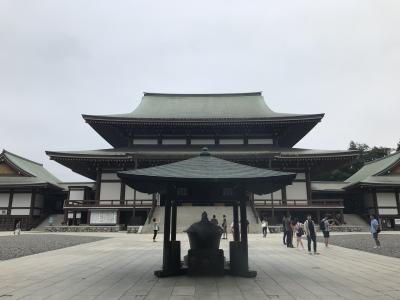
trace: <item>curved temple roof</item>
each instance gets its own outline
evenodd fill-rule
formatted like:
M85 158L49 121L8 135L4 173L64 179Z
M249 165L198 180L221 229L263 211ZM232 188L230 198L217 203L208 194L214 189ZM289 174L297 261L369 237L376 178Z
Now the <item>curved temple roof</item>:
M249 191L257 193L270 193L279 189L284 185L291 184L297 174L293 173L283 172L253 167L232 162L214 157L210 155L206 147L199 156L177 162L159 166L141 169L118 172L118 176L127 184L142 192L151 193L156 191L165 190L164 183L206 183L210 184L227 183L232 183L242 185Z
M304 119L321 119L324 114L299 114L277 113L271 110L265 102L261 92L254 92L250 93L212 94L175 94L145 93L138 107L132 113L106 115L102 116L82 115L86 119L111 119L120 120L139 119L157 119L188 120L193 119L197 120L226 119Z

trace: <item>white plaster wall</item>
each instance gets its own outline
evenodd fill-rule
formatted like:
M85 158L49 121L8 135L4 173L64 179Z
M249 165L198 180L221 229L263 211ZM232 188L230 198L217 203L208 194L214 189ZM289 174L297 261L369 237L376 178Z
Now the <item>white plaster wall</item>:
M15 207L30 207L31 205L31 193L14 193L13 196L12 205L13 209Z
M282 192L283 191L279 190L273 193L273 199L276 200L281 200L282 198Z
M9 199L10 195L9 193L0 193L0 207L6 207L4 208L8 207L9 203Z
M11 209L11 215L29 215L30 211L30 209Z
M71 189L69 195L69 200L84 200L84 189Z
M378 207L386 207L391 206L395 207L397 206L396 202L396 198L395 193L376 193L377 199L377 203Z
M102 173L101 178L101 180L119 180L119 178L117 174L115 173Z
M101 182L100 195L100 200L118 200L120 199L121 187L121 183L119 182Z
M222 138L219 140L219 144L224 145L242 145L244 144L244 140L242 139L226 139Z
M307 193L306 182L293 182L293 184L286 187L286 192L287 198L288 200L307 199Z
M378 210L380 215L396 215L398 214L398 210L395 208L391 209L387 208L379 208Z
M263 199L271 200L272 198L272 194L264 194L260 195L254 194L254 200L265 200Z

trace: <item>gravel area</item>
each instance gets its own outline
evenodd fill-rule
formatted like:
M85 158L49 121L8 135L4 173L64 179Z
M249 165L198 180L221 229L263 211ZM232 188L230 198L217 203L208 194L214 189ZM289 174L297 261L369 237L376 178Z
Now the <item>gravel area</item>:
M78 236L47 234L22 234L19 236L0 236L0 261L39 253L54 250L86 243L88 243L105 239L106 238L100 237Z
M381 249L374 249L375 243L370 234L352 234L350 235L335 235L331 236L329 240L330 244L347 248L364 251L377 254L393 257L400 258L400 235L396 234L380 234L379 239L381 243ZM317 237L318 242L323 242L323 237ZM320 247L325 247L321 245Z

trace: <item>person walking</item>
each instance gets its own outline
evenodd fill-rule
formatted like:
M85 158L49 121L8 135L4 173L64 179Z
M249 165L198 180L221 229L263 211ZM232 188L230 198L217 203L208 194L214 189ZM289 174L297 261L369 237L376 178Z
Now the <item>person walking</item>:
M303 226L302 224L298 219L295 226L296 242L296 248L298 249L300 243L302 250L305 250L302 241L302 237L304 234Z
M266 238L268 230L268 222L266 218L264 220L263 218L261 225L262 229L263 237Z
M329 244L330 230L330 224L328 219L328 215L326 215L322 220L320 224L320 228L323 233L325 245L327 248Z
M294 247L292 242L293 236L292 224L290 223L292 222L290 214L286 217L285 221L286 235L286 244L288 248L292 248Z
M283 234L283 244L286 245L287 243L287 238L286 240L287 236L286 223L286 216L283 216L282 220Z
M316 235L315 226L315 225L310 214L308 214L307 217L307 219L304 224L304 230L307 237L308 245L308 251L310 255L311 253L311 241L313 242L313 246L314 254L319 254L317 251Z
M153 231L154 233L153 238L153 242L156 242L156 237L157 235L159 230L159 226L157 221L156 218L153 218Z
M17 232L17 235L20 235L21 231L21 221L17 221L16 226L15 224L14 234L15 236Z
M226 215L223 215L223 219L222 226L223 232L222 239L227 239L227 224Z
M378 235L380 232L381 231L379 223L375 216L376 215L370 215L370 221L371 219L370 226L370 231L374 240L376 245L375 244L374 249L378 249L382 247L378 238Z
M213 215L212 219L209 221L215 225L218 225L218 220L216 219L216 215Z

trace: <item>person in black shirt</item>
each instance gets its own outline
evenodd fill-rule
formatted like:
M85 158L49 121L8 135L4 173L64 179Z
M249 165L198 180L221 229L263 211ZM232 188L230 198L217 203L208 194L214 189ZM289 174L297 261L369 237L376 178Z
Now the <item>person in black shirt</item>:
M308 251L310 255L311 253L311 241L313 242L313 246L314 254L319 254L317 251L316 235L315 226L315 225L310 214L307 217L307 219L304 224L304 230L307 237L308 245Z

